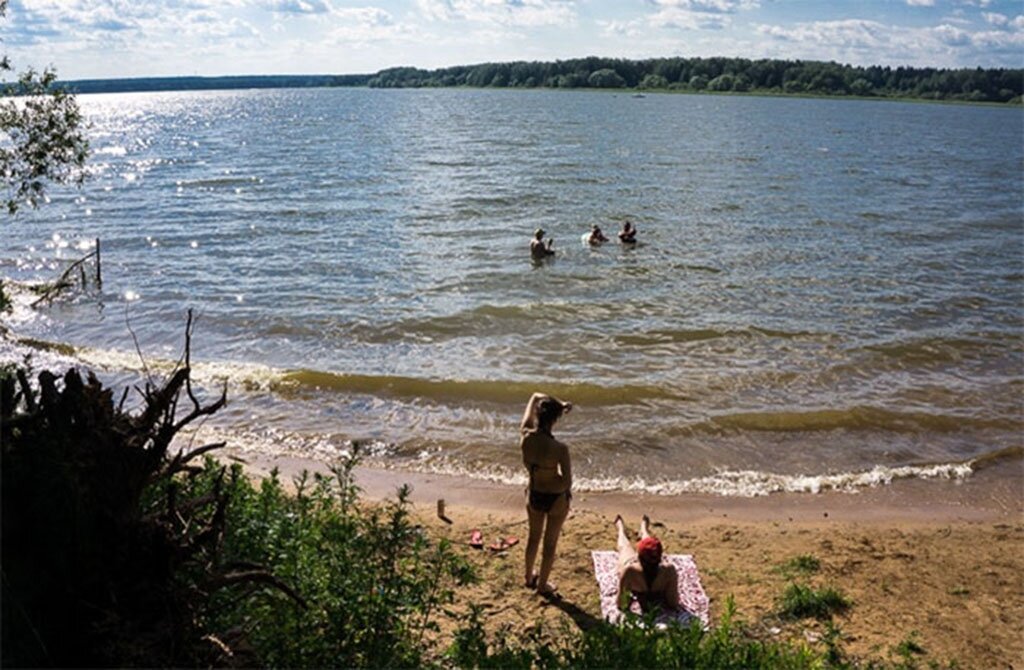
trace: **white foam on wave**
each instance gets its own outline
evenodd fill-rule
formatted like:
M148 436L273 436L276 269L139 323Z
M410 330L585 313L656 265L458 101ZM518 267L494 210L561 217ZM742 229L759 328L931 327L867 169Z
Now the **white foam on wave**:
M649 482L637 476L600 478L578 477L574 479L574 490L584 492L621 492L668 496L687 494L708 494L729 497L756 497L779 493L800 493L815 494L831 491L853 493L863 489L889 485L894 481L902 479L932 479L963 480L973 472L973 462L918 466L878 466L866 471L820 475L789 475L748 470L744 471L722 471L712 475L682 480ZM511 485L524 486L527 482L526 476L497 466L489 467L475 464L471 467L445 459L434 459L413 464L411 468L418 472L465 477ZM410 467L408 463L401 463L396 468Z
M39 282L26 282L3 278L3 289L11 303L11 311L3 317L3 324L8 327L18 327L47 317L38 310L34 309L31 305L41 296L35 288L43 284Z
M962 480L973 472L973 465L969 462L916 466L876 466L866 471L818 475L788 475L750 470L738 471L724 471L710 475L686 480L650 483L638 478L618 478L582 480L579 487L585 490L640 492L658 495L677 495L687 493L699 493L740 497L765 496L774 493L806 493L815 494L827 491L855 492L861 489L888 485L899 479L941 479Z

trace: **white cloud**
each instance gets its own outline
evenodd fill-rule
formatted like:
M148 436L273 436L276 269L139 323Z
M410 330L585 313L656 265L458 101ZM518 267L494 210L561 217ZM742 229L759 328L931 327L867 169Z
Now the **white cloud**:
M759 0L653 0L654 5L665 8L674 8L701 13L734 13L741 10L754 9L760 6Z
M935 5L935 0L906 0L907 6L932 7Z
M330 11L330 6L323 0L272 0L264 4L266 8L272 11L280 13L303 14L322 14Z
M413 25L399 22L386 10L375 7L362 7L358 8L340 8L333 11L332 16L337 18L339 24L329 32L328 37L331 42L358 43L411 41L416 39L427 40L427 36Z
M608 37L619 36L649 40L651 31L664 30L687 31L726 31L734 25L733 15L739 12L759 7L759 0L649 0L657 9L653 12L632 20L622 21L598 21L603 35Z
M949 24L921 28L889 25L862 19L799 23L791 26L761 25L756 28L757 33L775 41L781 46L773 51L774 57L836 59L856 64L905 64L921 66L958 67L972 62L977 63L984 54L990 61L992 55L1014 56L1024 47L1024 33L1003 30L971 31Z
M437 21L450 21L461 20L510 26L539 26L562 25L576 22L576 0L416 0L416 4L422 15L429 19Z
M731 17L720 13L693 11L671 7L667 7L649 16L647 22L652 28L669 28L681 30L700 30L704 29L719 30L729 27L732 21Z
M1009 20L1006 15L997 13L983 12L982 15L986 22L992 25L998 26L1002 26L1007 24Z
M826 45L830 44L847 48L877 48L887 40L890 27L875 21L856 19L800 23L790 27L766 25L759 25L756 29L758 33L781 41Z
M971 44L971 33L959 28L946 24L944 24L931 29L933 33L941 43L951 46L965 46Z

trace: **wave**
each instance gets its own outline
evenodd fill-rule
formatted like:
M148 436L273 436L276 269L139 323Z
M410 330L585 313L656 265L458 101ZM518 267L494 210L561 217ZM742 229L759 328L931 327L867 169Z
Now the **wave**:
M176 186L185 187L211 188L218 187L230 187L235 186L250 185L259 181L258 177L252 176L224 176L218 177L184 180L180 180L176 182Z
M825 474L784 474L753 470L722 470L708 475L686 479L651 481L638 476L574 478L574 490L581 492L622 492L664 496L700 494L728 497L758 497L782 493L814 495L829 492L855 493L863 489L887 486L899 480L946 480L961 481L981 470L1008 462L1024 460L1024 448L1017 446L1002 449L963 461L911 464L900 466L877 465L868 469ZM402 458L396 445L381 441L360 441L359 452L366 465L401 472L413 471L422 474L435 474L482 480L510 486L525 486L527 479L520 469L460 461L423 452L415 459ZM310 457L330 461L352 453L353 443L349 440L334 440L321 436L300 435L272 428L259 431L209 428L217 432L217 440L224 440L234 449L245 452Z
M347 374L304 369L285 372L279 380L283 383L275 388L283 389L288 383L303 388L405 398L421 398L445 401L478 401L508 404L520 403L538 390L557 396L572 398L574 402L591 407L638 404L652 400L682 398L664 389L649 385L605 386L587 383L559 382L554 383L489 380L439 380L397 376Z
M667 329L653 330L633 335L620 335L613 338L618 345L643 346L693 342L724 338L749 338L758 336L781 339L790 339L794 340L803 338L822 337L813 333L802 331L787 331L750 326L746 328L736 329L703 328L685 329Z
M973 337L946 338L940 337L921 338L912 340L864 346L863 350L900 363L922 365L937 363L956 363L966 358L975 359L1005 355L1006 348L1016 349L1020 347L1022 340L1019 334L983 333Z
M688 430L704 432L718 432L723 429L759 432L813 432L839 430L877 430L900 433L929 432L948 433L968 429L995 429L1018 430L1024 427L1024 422L1011 418L989 417L971 417L953 414L942 414L923 412L904 412L869 406L856 406L843 409L823 409L803 411L747 412L720 415L703 422L689 426Z
M574 402L592 407L642 404L647 401L683 398L665 389L651 385L604 386L590 383L566 382L434 379L387 375L350 374L310 369L280 369L260 364L227 362L193 362L193 378L200 384L230 382L247 391L272 391L286 395L306 391L326 391L408 399L423 399L444 402L483 402L507 404L521 404L534 392L539 390L557 396L572 398ZM103 370L142 372L144 367L137 353L79 347L25 337L14 339L20 346L61 355L65 364L79 363ZM177 365L177 360L147 358L145 367L154 373L167 374Z
M854 493L863 489L891 485L894 481L911 479L928 480L963 480L982 467L982 461L989 457L982 457L971 461L897 466L875 466L867 470L824 474L799 474L793 475L751 470L723 470L710 475L680 480L649 481L637 476L593 478L574 476L573 491L602 493L621 492L663 496L675 496L689 494L706 494L727 497L757 497L780 493L803 494L818 494L828 492ZM524 486L527 478L519 472L511 472L499 467L474 465L470 467L460 463L440 460L414 463L411 469L418 472L480 479L507 485ZM399 471L409 468L408 463L373 463ZM1016 454L1002 454L999 459L1021 457L1019 450Z

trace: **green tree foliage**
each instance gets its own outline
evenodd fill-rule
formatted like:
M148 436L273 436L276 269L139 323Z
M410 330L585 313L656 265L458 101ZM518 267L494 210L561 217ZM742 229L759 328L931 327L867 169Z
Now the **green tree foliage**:
M625 86L625 80L614 70L610 68L604 68L592 72L587 78L587 82L590 87L599 88L620 88Z
M429 70L405 67L383 70L370 78L367 84L372 87L421 87L438 86L582 88L586 87L724 91L827 95L847 95L1019 103L1024 89L1024 69L944 69L870 66L858 67L831 62L728 58L672 58L633 60L589 57L553 62L486 63Z
M648 89L661 89L668 88L669 82L665 76L658 74L646 74L639 85L639 88Z
M81 183L85 174L83 168L88 152L80 110L73 95L55 85L56 73L50 69L40 73L30 69L23 73L12 83L3 82L0 103L0 170L4 177L7 191L5 203L9 213L14 214L23 203L34 207L45 195L48 183ZM13 69L6 56L0 58L0 75L5 75ZM6 13L7 0L0 0L0 17Z

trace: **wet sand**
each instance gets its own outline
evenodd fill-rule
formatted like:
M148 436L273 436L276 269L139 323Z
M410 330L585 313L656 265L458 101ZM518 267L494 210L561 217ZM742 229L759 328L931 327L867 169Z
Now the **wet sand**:
M521 488L405 472L359 469L356 478L370 500L391 497L402 482L413 486L412 499L420 522L436 535L452 539L480 571L482 582L460 594L455 610L466 611L471 602L484 606L490 630L506 625L519 634L541 619L555 632L562 623L583 628L598 622L600 611L589 551L614 548L613 518L619 512L634 529L643 513L649 514L668 552L694 554L710 602L712 622L722 615L728 597L734 597L739 617L757 638L797 640L820 646L826 625L811 619L791 621L777 615L777 601L790 579L779 566L799 554L819 558L821 570L805 579L815 586L830 585L842 590L854 604L833 620L842 632L842 646L853 659L894 659L894 646L910 638L924 651L915 655L922 664L955 662L963 668L1024 668L1024 481L1019 460L1002 468L980 471L963 482L904 481L854 494L776 495L759 498L728 498L692 495L675 497L583 493L574 497L552 577L562 597L549 601L522 587L526 525ZM247 468L256 475L278 466L285 480L303 469L323 468L321 463L297 458L260 458L246 453ZM465 544L473 528L482 530L486 544L512 534L522 541L502 554L471 549ZM444 498L451 525L436 517L436 499Z

